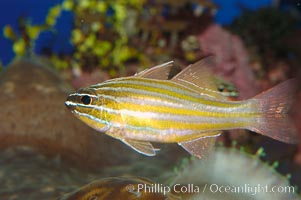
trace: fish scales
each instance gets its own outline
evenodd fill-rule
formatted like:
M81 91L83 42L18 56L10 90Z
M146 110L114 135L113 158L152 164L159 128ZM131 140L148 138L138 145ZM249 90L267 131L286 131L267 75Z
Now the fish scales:
M229 129L245 127L249 120L249 118L254 116L253 112L245 112L248 108L247 104L240 102L215 102L204 95L205 100L201 99L199 94L182 86L164 81L136 78L122 78L115 81L111 81L91 87L99 96L99 98L108 98L117 102L119 106L115 110L105 105L100 105L87 106L91 108L104 111L109 115L116 115L113 117L122 116L123 128L130 130L131 134L140 135L152 141L159 141L162 137L158 135L162 134L166 137L164 141L173 142L186 138L183 133L190 133L212 131L212 130ZM120 127L120 121L114 124L114 120L111 125L114 127ZM83 103L76 106L82 106L87 107ZM168 133L172 136L168 141Z

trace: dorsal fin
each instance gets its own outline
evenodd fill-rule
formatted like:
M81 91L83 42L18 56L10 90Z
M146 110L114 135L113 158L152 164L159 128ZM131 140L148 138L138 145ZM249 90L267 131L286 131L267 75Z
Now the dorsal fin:
M197 92L201 94L203 94L216 98L220 98L225 99L225 97L218 90L212 70L215 66L215 61L213 56L209 56L195 63L190 65L183 70L171 79L171 81L173 81L177 83L185 86L196 91Z
M173 66L173 61L169 61L169 62L164 63L145 70L136 74L135 75L135 76L140 77L153 79L166 80L168 79L171 69Z

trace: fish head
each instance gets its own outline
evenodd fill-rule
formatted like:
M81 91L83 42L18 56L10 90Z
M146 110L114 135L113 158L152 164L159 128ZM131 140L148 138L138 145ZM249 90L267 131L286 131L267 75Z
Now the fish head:
M97 131L104 132L109 128L110 122L110 117L111 116L107 115L106 108L108 102L103 98L101 91L93 89L88 87L89 88L85 88L81 89L74 93L70 94L65 102L66 107L78 118L85 123L91 127L97 130Z

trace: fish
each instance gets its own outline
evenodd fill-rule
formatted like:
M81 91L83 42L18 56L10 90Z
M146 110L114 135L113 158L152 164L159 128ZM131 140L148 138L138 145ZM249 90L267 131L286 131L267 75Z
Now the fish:
M177 143L192 155L198 158L206 157L214 148L216 139L224 130L241 129L246 129L285 143L295 144L299 141L296 130L288 118L287 113L296 93L296 79L289 79L249 99L236 101L228 99L228 97L218 90L212 70L216 65L214 56L210 56L190 65L170 78L169 73L174 65L172 61L145 70L132 76L112 79L80 89L67 97L65 104L76 117L91 127L121 141L138 152L147 156L154 156L160 150L152 146L151 142L166 143Z
M110 177L97 180L61 197L60 200L122 200L135 200L139 199L144 200L180 200L181 198L175 194L173 194L169 191L169 187L162 184L156 183L149 180L145 178L139 177Z

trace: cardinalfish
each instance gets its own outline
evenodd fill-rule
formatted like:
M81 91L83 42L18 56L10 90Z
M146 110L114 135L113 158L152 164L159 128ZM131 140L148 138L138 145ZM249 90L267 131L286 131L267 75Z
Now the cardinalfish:
M228 100L224 94L218 91L214 76L211 70L215 65L213 57L208 57L196 63L190 65L169 80L169 76L173 63L169 62L143 71L133 76L113 79L81 89L74 93L69 95L65 103L73 114L88 125L99 131L118 139L138 152L148 156L154 156L158 149L154 148L150 142L171 143L177 143L194 156L201 158L211 151L216 139L223 130L242 129L247 129L286 143L297 143L297 134L287 117L287 112L292 101L292 97L295 92L296 80L290 79L248 100L236 101Z

